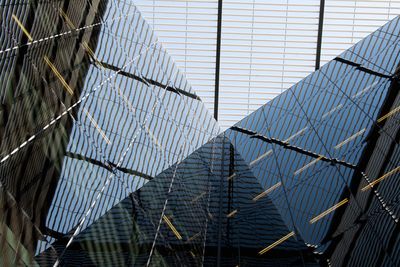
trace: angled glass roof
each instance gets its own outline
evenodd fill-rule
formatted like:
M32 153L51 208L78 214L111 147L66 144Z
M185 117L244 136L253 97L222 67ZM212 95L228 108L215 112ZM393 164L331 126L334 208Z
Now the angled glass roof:
M371 264L381 266L396 266L400 264L398 227L400 212L398 200L400 168L398 154L399 144L399 103L400 21L399 16L333 60L198 149L181 161L172 165L141 188L131 193L92 224L75 235L67 234L53 242L53 249L48 249L37 255L34 261L43 265L56 262L61 265L166 266L186 265L191 266L367 266Z
M219 133L219 126L159 43L133 3L128 1L87 1L32 2L16 3L9 1L1 6L1 14L0 84L1 113L0 136L0 182L6 204L2 216L8 211L20 213L24 216L4 216L4 222L16 236L26 235L28 239L19 241L28 254L38 254L47 249L54 249L52 243L67 234L76 235L131 193L135 191L173 164L181 160Z
M0 240L2 247L1 264L7 266L250 266L400 266L399 241L399 122L400 100L399 93L400 17L395 18L222 133L216 121L157 39L133 2L88 0L48 2L35 1L21 2L8 1L1 5L0 59ZM246 12L255 12L256 1L248 8L238 2L226 1L232 20L247 17ZM311 4L296 2L291 6L286 2L286 14L303 14ZM264 11L282 6L278 3L258 8ZM289 49L289 38L284 41L284 48ZM220 77L222 98L224 79ZM256 72L255 61L249 65ZM225 63L221 60L221 75Z

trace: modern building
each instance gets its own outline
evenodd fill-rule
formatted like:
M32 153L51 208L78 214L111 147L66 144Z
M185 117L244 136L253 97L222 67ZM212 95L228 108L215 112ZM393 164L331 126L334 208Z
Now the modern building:
M66 244L70 238L62 239L55 243L57 254L62 254L61 262L66 263L73 260L74 264L170 266L182 265L197 266L398 266L400 262L399 251L399 211L398 202L399 182L398 140L399 122L399 44L400 16L351 48L320 69L202 147L178 164L174 165L124 200L77 237L69 248ZM50 250L36 257L39 263L51 261L53 255Z
M393 18L400 14L400 0L220 0L182 0L178 1L160 0L134 0L146 20L152 26L163 45L183 72L194 89L204 102L206 106L217 118L222 130L230 127L335 57Z
M0 53L1 83L1 123L0 178L2 191L2 244L7 244L21 256L21 260L7 250L5 261L12 260L9 265L26 263L30 256L40 253L65 234L84 229L130 193L136 190L172 164L181 160L217 134L220 128L160 45L134 5L128 2L102 1L35 1L16 3L10 0L1 7L1 49Z
M2 6L2 46L0 52L1 81L0 219L1 264L5 266L357 266L400 266L399 221L399 110L400 16L394 19L222 133L217 123L159 43L132 1L75 1L7 3Z
M264 256L258 254L266 245L271 244L290 232L273 202L268 196L255 201L254 197L264 190L245 162L235 150L229 139L222 134L197 150L179 164L173 166L122 201L75 238L67 249L68 236L52 244L56 251L49 249L35 258L40 265L48 265L56 259L55 255L63 255L60 260L61 264L111 266L234 266L238 265L253 266L301 265L303 260L308 266L318 266L316 259L311 250L299 236L285 242L280 249Z

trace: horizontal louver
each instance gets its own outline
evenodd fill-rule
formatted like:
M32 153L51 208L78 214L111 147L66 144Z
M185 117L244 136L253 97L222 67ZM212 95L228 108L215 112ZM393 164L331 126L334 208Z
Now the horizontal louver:
M224 0L223 5L219 101L218 119L222 128L227 128L275 97L315 70L320 4L320 0ZM212 113L214 106L216 41L217 35L218 1L184 0L177 1L157 0L138 0L136 4L147 20L153 27L160 40L186 75L193 88ZM325 0L325 7L321 56L321 66L398 14L400 10L400 0L367 1Z

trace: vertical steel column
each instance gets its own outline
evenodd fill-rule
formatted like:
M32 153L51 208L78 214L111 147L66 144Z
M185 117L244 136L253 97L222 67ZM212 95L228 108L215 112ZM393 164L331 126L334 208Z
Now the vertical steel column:
M320 5L319 20L318 31L317 44L316 53L315 70L318 70L320 67L321 49L322 42L323 26L324 14L325 0L320 0Z
M217 267L221 267L221 253L222 233L223 213L223 192L224 182L226 178L225 173L225 142L226 138L224 133L221 142L222 140L221 153L221 176L219 177L220 181L219 190L219 203L218 210L219 208L218 225L218 231L217 250Z
M220 61L221 43L222 23L222 4L223 0L218 0L218 11L217 30L216 51L216 57L215 78L215 82L214 103L214 116L215 120L218 120L218 114L219 94L219 88L220 68Z

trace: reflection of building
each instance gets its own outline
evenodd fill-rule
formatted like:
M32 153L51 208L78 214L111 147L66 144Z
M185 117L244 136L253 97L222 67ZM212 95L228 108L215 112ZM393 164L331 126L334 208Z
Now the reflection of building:
M139 190L129 196L79 235L66 251L61 261L66 264L73 260L74 264L95 265L114 265L125 266L134 264L140 266L146 265L151 253L151 264L156 266L164 264L174 266L181 264L199 266L203 263L208 266L214 266L218 263L224 266L234 266L240 263L246 266L276 266L277 264L298 265L303 261L311 265L317 263L309 248L297 237L289 240L267 257L257 255L266 245L273 242L289 232L272 201L267 196L256 201L252 200L262 189L257 180L234 149L229 140L222 136L214 139L191 155L178 165L174 165ZM48 262L52 255L49 250L36 258L39 263ZM61 252L68 241L68 236L53 244ZM154 239L159 223L161 211L163 211L163 220L156 241ZM232 175L234 169L238 174L232 179L226 179ZM168 225L173 225L174 231L170 229ZM171 184L173 189L168 193Z
M190 266L292 266L341 265L364 266L373 262L384 266L399 265L398 226L398 112L399 18L394 20L216 138L218 126L157 42L133 4L123 1L66 1L40 3L3 7L2 26L4 43L0 55L2 82L9 80L7 86L2 87L0 171L2 211L1 241L3 245L4 265L131 266L185 265Z
M0 168L2 206L1 210L2 226L2 244L7 244L20 255L22 261L26 264L29 254L34 253L36 244L33 240L40 239L45 230L44 225L51 204L49 201L54 195L62 167L62 161L73 125L73 119L77 114L77 109L72 109L69 116L63 116L45 132L41 131L51 120L63 112L66 106L70 106L80 98L83 82L88 73L90 62L85 58L85 54L80 47L80 43L87 42L95 46L98 41L99 31L87 29L57 38L41 39L70 30L57 9L64 10L68 14L72 14L70 23L77 25L93 24L103 16L102 11L97 8L98 1L68 5L66 0L56 3L15 5L11 3L1 9L1 31L2 39L0 66L1 87L0 94L1 103L0 112L1 116L0 133L0 153L2 160ZM68 84L65 88L62 79L58 79L44 59L49 59L48 63L54 66ZM68 88L75 88L72 95L68 92ZM14 149L18 149L17 153L10 155ZM7 265L7 255L3 259ZM32 44L36 39L38 43ZM8 254L5 250L3 256Z
M343 197L348 197L350 192L354 197L350 201L347 209L337 212L333 218L329 233L334 237L330 240L323 240L327 245L326 254L331 260L332 264L338 265L346 262L350 265L356 265L361 262L367 262L372 265L379 266L395 266L399 264L399 225L399 193L398 173L399 169L398 148L399 133L398 118L393 111L398 111L399 101L399 93L398 72L395 72L396 78L388 82L387 86L388 90L377 113L377 124L370 128L368 142L361 152L358 165L360 172L355 173L349 185L349 190L343 192ZM361 209L362 212L352 212ZM371 245L370 240L374 240Z
M2 244L8 244L11 250L4 251L4 264L14 264L7 259L14 261L16 251L16 260L22 264L27 264L30 257L50 247L53 242L68 233L85 228L119 201L175 162L192 152L218 132L218 127L201 102L160 46L134 5L127 2L89 0L85 1L35 1L24 3L9 3L1 7L1 47L0 52L1 80L0 135L1 139L0 160L0 177L2 192Z
M398 243L398 158L397 153L398 133L398 80L397 67L399 63L399 17L358 44L221 135L213 139L179 163L168 168L143 187L128 196L72 240L68 234L54 242L53 247L61 256L57 258L49 248L34 259L41 264L58 260L61 264L110 265L142 265L236 266L316 266L365 266L370 265L399 266Z
M227 133L236 149L249 164L254 174L266 190L278 184L280 186L268 194L288 225L295 221L296 231L309 246L314 248L320 264L331 266L399 266L398 223L399 161L397 153L399 124L398 115L399 18L396 18L316 72L230 129Z

